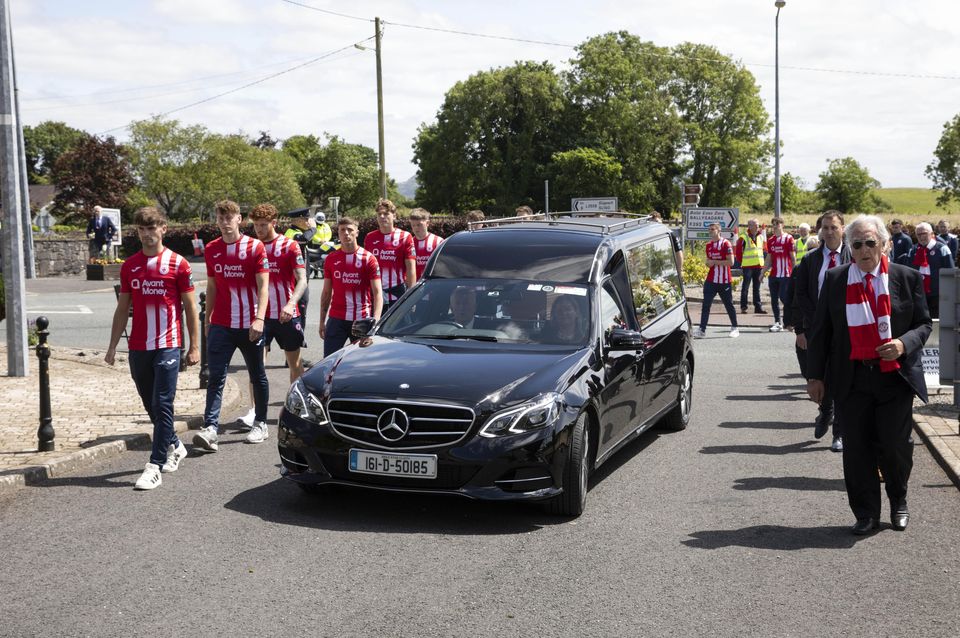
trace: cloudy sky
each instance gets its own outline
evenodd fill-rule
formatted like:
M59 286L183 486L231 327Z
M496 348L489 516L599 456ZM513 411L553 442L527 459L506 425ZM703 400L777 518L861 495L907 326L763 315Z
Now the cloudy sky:
M354 42L372 46L374 15L384 19L383 58L387 169L400 182L414 174L411 144L421 123L432 121L447 89L476 71L524 60L549 61L563 69L574 54L573 46L594 35L624 29L658 45L671 46L684 41L710 44L746 65L755 75L772 121L774 109L774 0L599 0L591 2L560 0L296 0L7 0L12 12L22 116L26 125L52 119L98 134L108 132L124 140L129 122L165 112L185 123L202 124L218 132L268 132L274 137L327 132L377 148L375 55L353 47ZM812 186L830 158L854 156L886 187L929 186L922 169L930 162L944 123L960 111L960 5L949 0L789 0L780 17L780 72L782 171L796 174ZM451 31L490 35L508 39L477 37Z

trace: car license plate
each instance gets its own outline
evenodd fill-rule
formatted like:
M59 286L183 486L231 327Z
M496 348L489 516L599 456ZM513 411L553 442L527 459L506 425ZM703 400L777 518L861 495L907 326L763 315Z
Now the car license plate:
M437 455L405 454L386 453L355 449L351 449L349 456L349 469L353 472L369 474L431 479L436 478L437 474Z

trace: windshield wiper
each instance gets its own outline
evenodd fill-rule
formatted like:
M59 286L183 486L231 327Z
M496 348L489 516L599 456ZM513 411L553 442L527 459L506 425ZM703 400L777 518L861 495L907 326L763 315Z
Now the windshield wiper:
M449 340L465 339L489 342L498 342L497 337L488 335L457 335L453 334L441 335L434 335L412 334L407 336L417 338Z

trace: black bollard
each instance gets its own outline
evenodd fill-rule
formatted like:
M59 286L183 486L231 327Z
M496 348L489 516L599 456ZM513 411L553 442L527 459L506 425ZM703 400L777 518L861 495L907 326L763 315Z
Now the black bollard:
M36 353L39 359L40 423L38 430L38 449L42 452L54 451L55 447L54 439L55 434L52 422L51 401L50 396L48 360L50 355L50 349L46 342L49 334L48 330L49 320L44 316L39 316L35 322L38 330L39 342L36 347Z
M207 361L206 330L205 331L206 316L205 318L206 310L205 306L206 302L206 296L205 292L199 292L199 312L200 334L200 354L199 389L207 389L209 378L209 371Z

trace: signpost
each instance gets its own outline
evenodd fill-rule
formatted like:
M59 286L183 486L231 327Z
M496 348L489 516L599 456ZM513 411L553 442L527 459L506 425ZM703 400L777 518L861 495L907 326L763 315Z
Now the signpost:
M619 209L618 197L597 197L595 198L573 198L571 201L571 210L574 212L617 212Z
M685 212L685 238L691 240L709 240L709 226L714 223L720 224L721 229L721 236L730 239L737 237L739 222L739 208L688 208Z

